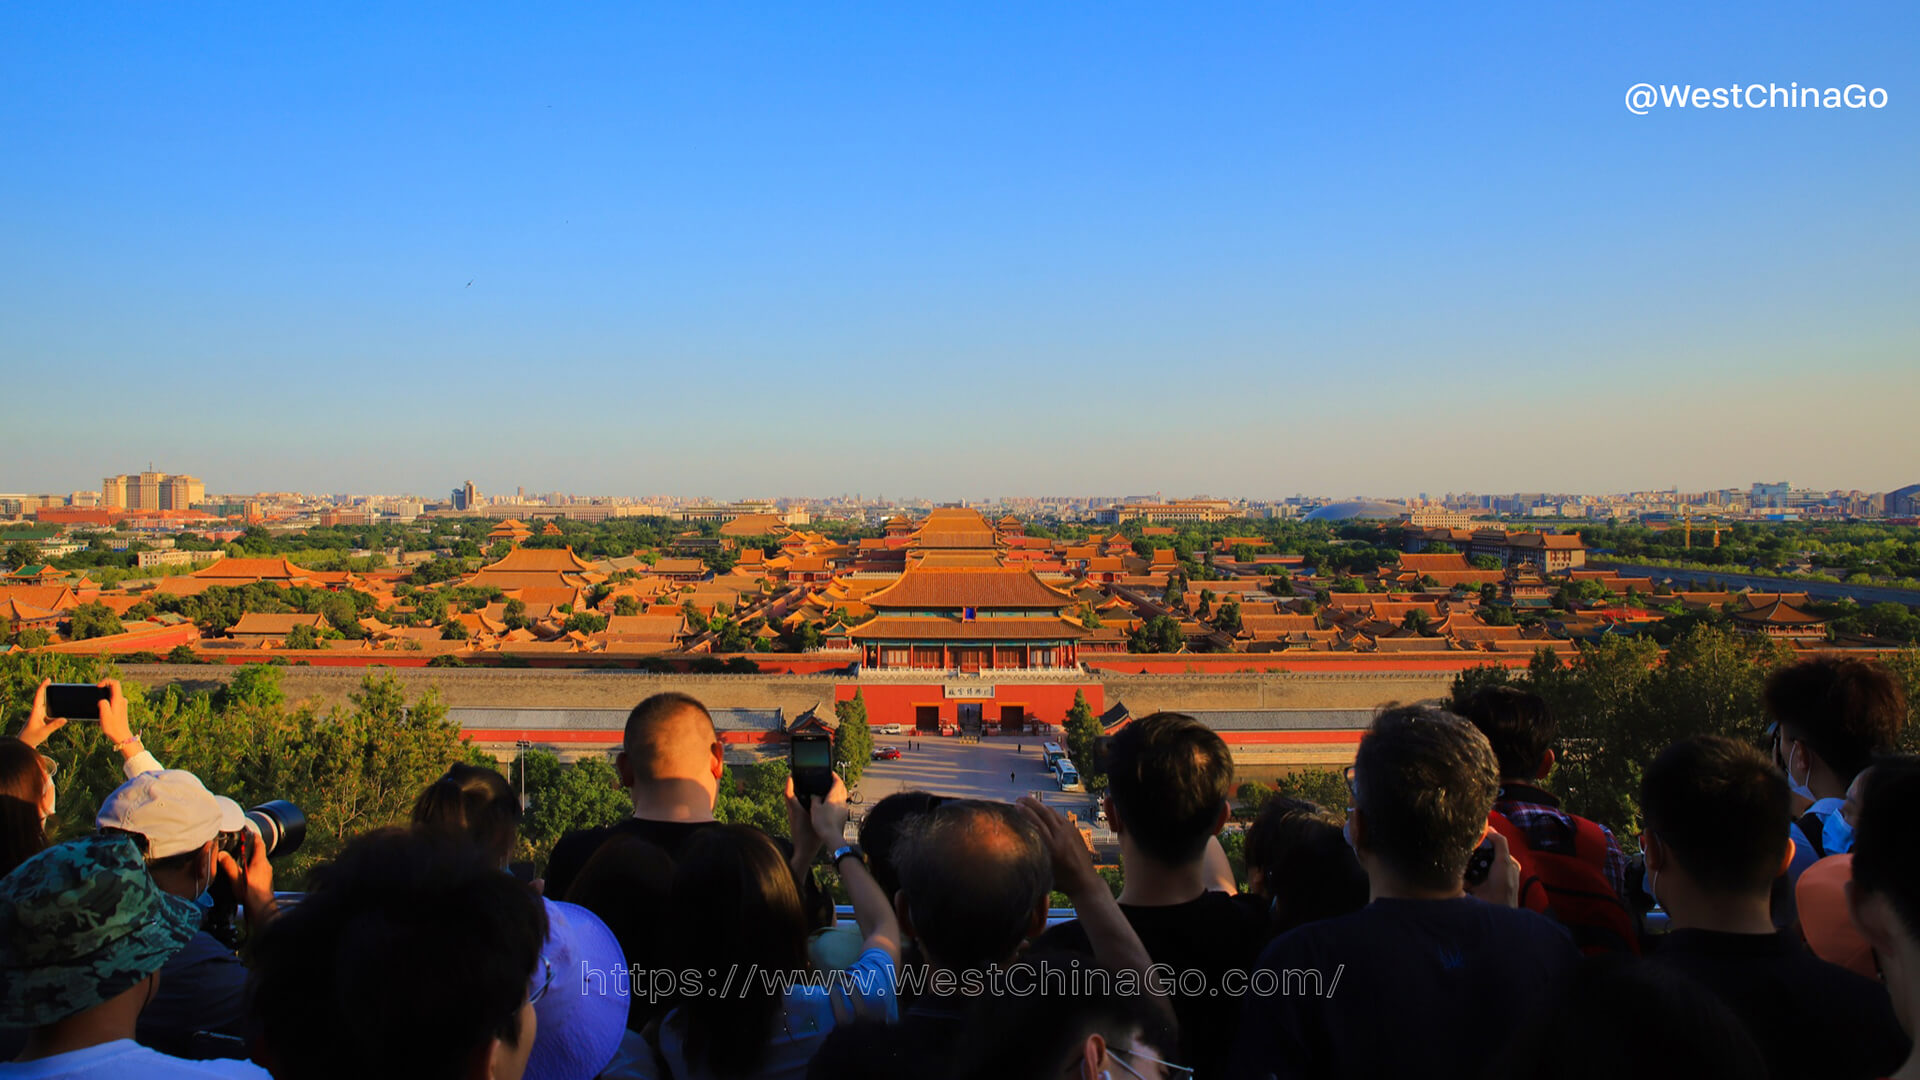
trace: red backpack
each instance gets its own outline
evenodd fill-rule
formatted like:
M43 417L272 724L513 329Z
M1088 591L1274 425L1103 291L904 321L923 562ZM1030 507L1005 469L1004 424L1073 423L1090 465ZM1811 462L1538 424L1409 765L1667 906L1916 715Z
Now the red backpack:
M1604 870L1608 842L1601 826L1587 819L1569 815L1574 825L1572 852L1537 850L1531 847L1524 832L1503 814L1495 811L1489 813L1489 824L1507 838L1511 854L1520 863L1519 907L1546 915L1568 928L1583 954L1640 953L1635 920L1614 889Z

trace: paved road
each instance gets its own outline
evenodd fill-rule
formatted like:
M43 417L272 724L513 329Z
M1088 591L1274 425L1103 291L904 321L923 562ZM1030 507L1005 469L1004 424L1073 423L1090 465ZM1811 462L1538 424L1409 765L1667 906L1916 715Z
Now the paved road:
M904 752L899 760L870 762L860 783L861 806L854 809L857 813L895 791L919 789L942 795L1009 802L1023 795L1036 794L1050 806L1064 813L1072 811L1085 823L1093 797L1083 792L1061 792L1041 759L1041 740L1023 742L1014 738L987 738L976 744L963 743L956 737L913 737L911 750L908 737L875 734L875 747L895 746ZM1114 839L1104 827L1093 822L1095 844L1108 844Z

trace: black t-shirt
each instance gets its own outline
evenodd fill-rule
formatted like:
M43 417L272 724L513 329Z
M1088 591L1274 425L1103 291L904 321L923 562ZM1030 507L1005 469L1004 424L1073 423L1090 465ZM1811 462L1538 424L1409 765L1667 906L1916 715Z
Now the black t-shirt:
M552 899L564 900L575 879L586 863L605 841L617 834L637 836L660 847L671 857L677 860L685 843L696 833L715 822L669 822L630 817L612 825L579 830L566 834L556 842L550 857L545 878L544 895Z
M834 1027L807 1066L806 1080L894 1080L940 1076L944 1071L967 1018L964 1000L928 996L921 997L903 1011L898 1024L863 1021Z
M1534 1019L1581 958L1565 929L1543 916L1466 897L1443 900L1378 899L1353 914L1303 925L1275 939L1260 955L1252 988L1247 991L1229 1075L1239 1078L1325 1077L1441 1080L1479 1076L1512 1033Z
M161 968L159 988L139 1016L135 1038L142 1044L167 1055L189 1058L246 1057L246 1045L238 1040L246 1035L244 999L248 971L236 953L202 929ZM195 1038L201 1032L234 1037L230 1043Z
M1226 972L1246 972L1256 959L1265 940L1265 924L1259 906L1221 892L1210 891L1187 903L1162 906L1120 905L1153 963L1166 969L1158 973L1186 991L1171 995L1174 1012L1180 1026L1179 1064L1192 1066L1198 1078L1222 1076L1240 1015L1239 998L1225 982ZM1034 941L1034 950L1057 949L1091 954L1090 942L1077 919L1049 929Z
M1746 1023L1775 1077L1871 1078L1890 1075L1906 1058L1911 1045L1899 1026L1884 985L1816 957L1789 930L1771 934L1741 934L1682 928L1664 936L1651 958L1688 976L1714 992Z

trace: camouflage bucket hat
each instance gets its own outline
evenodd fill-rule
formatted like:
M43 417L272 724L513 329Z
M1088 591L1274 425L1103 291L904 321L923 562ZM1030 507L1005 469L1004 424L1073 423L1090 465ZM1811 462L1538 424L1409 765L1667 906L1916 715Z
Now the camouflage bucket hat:
M133 840L123 836L92 836L56 845L29 859L0 880L0 1026L31 1027L59 1021L119 995L159 969L193 937L200 925L200 911L193 902L165 893L155 884Z

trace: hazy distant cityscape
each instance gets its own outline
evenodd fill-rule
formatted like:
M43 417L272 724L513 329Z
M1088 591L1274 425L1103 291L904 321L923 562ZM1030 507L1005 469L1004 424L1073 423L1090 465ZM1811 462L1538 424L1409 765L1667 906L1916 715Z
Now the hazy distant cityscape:
M1807 489L1780 480L1704 491L1425 493L1404 500L1349 494L1298 495L1283 499L1251 499L1203 494L1070 495L949 500L932 497L848 494L830 497L777 496L729 502L679 495L615 496L550 492L487 492L466 481L443 497L410 494L267 492L209 494L199 477L150 471L105 478L99 490L28 494L0 492L0 519L167 529L191 519L187 512L295 527L414 520L425 515L467 514L491 517L554 517L588 521L619 517L661 517L679 521L725 521L742 514L779 514L787 525L808 525L815 517L865 522L945 505L963 505L991 511L1106 524L1137 520L1156 523L1327 517L1405 518L1420 526L1452 525L1483 517L1617 521L1688 515L1767 521L1897 518L1920 515L1920 483L1885 492ZM143 518L141 511L172 512Z

